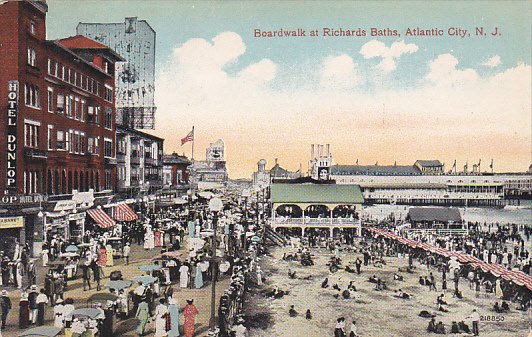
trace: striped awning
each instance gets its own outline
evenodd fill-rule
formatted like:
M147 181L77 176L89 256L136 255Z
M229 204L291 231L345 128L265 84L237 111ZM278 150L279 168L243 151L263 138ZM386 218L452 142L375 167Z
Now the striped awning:
M124 203L125 204L119 204L115 207L114 214L114 219L117 221L134 221L138 220L138 216L137 215L131 208L131 207Z
M89 209L91 210L87 210L87 214L102 228L106 229L112 227L116 224L114 220L101 209Z

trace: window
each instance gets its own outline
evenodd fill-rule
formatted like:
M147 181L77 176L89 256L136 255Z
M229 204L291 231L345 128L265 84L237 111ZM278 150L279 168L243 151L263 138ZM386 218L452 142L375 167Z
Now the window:
M33 35L37 34L36 33L36 25L35 21L31 20L30 19L29 32Z
M104 141L104 156L107 157L113 157L113 142L111 139L105 138Z
M57 112L60 113L64 113L64 109L65 97L63 94L58 94L57 97L57 103L56 101L57 107Z
M66 115L70 117L72 116L72 106L73 96L69 95L71 96L66 96Z
M105 87L104 98L106 101L111 102L113 101L113 92L112 88L106 85Z
M85 154L86 148L86 138L85 133L81 132L80 135L80 152L81 154Z
M105 128L110 129L112 129L112 108L108 107L105 107Z
M99 124L99 118L101 109L98 105L96 108L95 106L95 123L98 124Z
M67 146L65 140L65 136L64 131L57 130L57 135L56 146L58 150L67 150Z
M86 105L86 101L82 99L81 101L80 110L80 119L81 121L85 121L85 115Z
M87 115L87 122L92 123L94 123L95 120L94 116L95 110L93 106L88 106Z
M74 153L78 154L79 152L80 154L81 140L80 133L77 131L75 131L74 134Z
M29 84L25 84L25 104L28 106L36 108L40 108L39 95L39 90L37 86Z
M38 148L38 143L39 129L40 123L31 121L25 120L24 127L24 143L25 147L36 148Z
M109 170L105 170L105 189L111 189L111 171Z
M53 125L48 125L48 129L47 142L48 150L53 150Z
M27 58L28 65L35 67L36 65L36 53L34 49L29 47L27 51L28 53L28 60Z
M91 154L95 153L95 150L94 145L95 139L93 137L89 137L87 141L87 152Z
M69 146L68 144L69 151L70 153L74 153L75 146L74 141L75 141L74 134L73 130L69 130L68 135L68 140Z
M53 88L49 87L48 88L48 97L47 95L48 100L47 104L48 110L48 112L53 112Z
M74 118L78 120L79 118L79 99L77 96L74 101Z

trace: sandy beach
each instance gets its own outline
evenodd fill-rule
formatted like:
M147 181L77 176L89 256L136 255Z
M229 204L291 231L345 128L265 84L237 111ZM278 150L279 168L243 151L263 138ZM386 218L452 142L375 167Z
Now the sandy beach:
M284 336L297 337L332 337L337 317L345 316L348 330L351 321L356 319L359 335L367 337L426 336L435 334L425 332L430 319L417 316L422 309L436 313L436 322L442 321L445 325L447 334L454 336L472 336L472 334L450 334L451 321L464 321L471 327L471 322L465 319L475 307L481 316L487 315L502 316L491 310L496 300L492 295L486 296L482 290L478 298L465 280L461 278L459 286L464 296L464 299L455 299L448 290L445 299L448 303L449 313L437 312L436 298L441 292L441 273L431 269L436 278L438 292L431 291L418 283L419 276L429 276L429 270L415 261L416 270L413 274L398 273L404 277L403 282L393 280L393 273L409 263L405 258L389 257L385 258L386 264L381 268L371 266L363 267L360 275L349 273L342 269L335 273L330 273L326 264L333 254L323 248L315 248L310 250L314 257L315 266L305 267L298 262L282 261L283 252L295 252L294 248L271 248L270 255L263 257L261 262L266 280L262 287L251 291L247 307L247 314L253 321L250 336L259 337ZM480 321L480 336L503 337L519 337L528 336L528 327L531 321L530 314L515 310L515 305L510 303L511 312L502 314L504 320L500 322ZM351 280L356 287L360 299L337 299L333 296L338 292L330 287L337 282L343 292ZM280 299L266 299L263 292L271 289L275 286L290 293ZM368 282L368 278L374 274L387 282L388 290L376 291L374 283ZM344 267L358 257L362 258L362 254L343 250L340 255ZM394 290L399 288L414 296L408 300L394 297ZM288 311L292 303L299 315L295 317L289 317ZM321 284L325 277L329 277L330 288L321 289ZM288 277L288 268L296 272L297 278L293 279ZM313 318L309 321L304 317L307 309L311 310ZM448 289L453 287L452 280L448 279ZM312 279L306 280L300 279L312 274Z

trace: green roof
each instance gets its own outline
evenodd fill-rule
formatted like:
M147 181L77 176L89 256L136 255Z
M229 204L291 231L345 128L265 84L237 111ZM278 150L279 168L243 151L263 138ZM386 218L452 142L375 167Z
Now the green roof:
M331 204L362 204L364 200L360 187L356 185L317 184L271 184L271 203L308 203Z

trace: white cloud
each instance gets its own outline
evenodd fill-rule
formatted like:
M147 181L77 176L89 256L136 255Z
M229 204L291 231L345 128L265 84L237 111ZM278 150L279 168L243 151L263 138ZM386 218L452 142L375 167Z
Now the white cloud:
M457 85L478 80L478 75L476 71L472 69L467 69L461 70L457 68L458 60L451 54L440 54L437 58L429 62L429 72L426 77L429 80L437 84Z
M185 136L193 124L196 128L196 159L202 159L202 149L219 138L223 138L227 147L226 153L231 177L249 177L248 173L255 169L257 160L264 157L271 163L277 156L285 168L296 170L308 161L308 144L319 142L332 144L336 162L348 164L359 158L362 163L387 162L410 163L419 158L436 158L452 163L455 158L459 160L495 157L499 169L515 169L516 165L528 167L530 159L531 127L530 115L532 96L531 65L521 64L486 77L480 77L474 69L462 69L456 57L450 54L439 55L429 62L425 80L415 87L392 89L378 85L370 92L359 90L333 90L349 88L366 80L361 75L364 65L355 63L349 55L337 55L326 57L314 68L293 73L268 59L241 66L238 62L246 51L246 46L236 33L222 33L210 41L203 39L191 39L176 48L166 64L161 66L156 78L157 134L165 138L165 150L191 153L189 145L180 146L179 139ZM383 68L390 69L400 55L404 54L402 47L387 47L377 41L363 48L367 56L382 57ZM283 83L290 84L282 90L271 87L271 83L277 81L281 72ZM319 81L319 85L309 89L308 82ZM226 69L231 65L231 73Z
M499 55L495 55L485 61L482 65L488 67L493 68L499 66L502 62L501 63L501 58Z
M376 40L371 40L362 46L360 52L365 59L376 58L382 58L381 62L376 67L380 70L386 73L390 72L396 69L396 60L402 55L417 52L418 46L414 44L405 44L404 41L395 42L388 48L383 42Z
M348 88L356 85L358 81L354 62L352 58L345 54L337 56L330 56L324 59L321 65L321 85L330 88Z
M259 83L268 82L274 79L276 75L277 71L277 65L269 59L262 59L262 60L249 66L241 71L238 76L242 79L250 82Z

